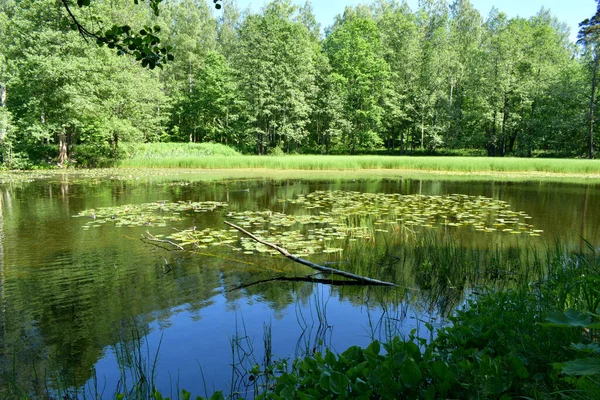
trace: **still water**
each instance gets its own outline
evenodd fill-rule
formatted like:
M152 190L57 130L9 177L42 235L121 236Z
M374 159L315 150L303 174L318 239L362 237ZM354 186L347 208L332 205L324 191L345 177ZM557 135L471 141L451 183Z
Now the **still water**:
M218 390L239 392L244 397L248 376L245 367L264 361L266 339L275 358L295 357L327 347L341 352L351 345L365 346L372 340L415 332L426 337L425 322L440 326L449 304L432 298L408 277L401 259L391 257L398 242L386 235L384 257L372 261L383 267L376 277L402 284L397 288L340 286L303 282L257 282L279 276L295 276L303 268L279 255L237 253L233 249L210 247L192 252L174 251L172 246L144 243L140 238L145 234L164 235L193 227L222 229L227 213L253 211L295 212L287 201L318 191L343 191L431 196L462 194L504 201L513 209L527 214L540 236L520 240L521 245L542 247L558 240L574 248L600 242L600 185L589 183L457 181L426 178L321 176L317 178L272 179L264 177L237 179L217 178L211 175L155 176L115 175L99 173L95 175L60 174L8 180L0 185L0 397L5 397L12 384L31 396L58 389L78 387L105 398L114 398L115 391L124 388L119 368L128 366L124 354L139 352L147 365L156 369L155 385L164 394L174 396L180 387L200 396ZM89 228L89 217L75 217L80 213L107 207L157 202L192 202L215 201L227 203L227 210L207 213L181 212L176 220L160 226L117 226L117 220ZM500 232L488 236L464 226L464 246L493 240L510 241ZM316 262L335 262L336 268L345 269L350 259L343 253L306 256ZM458 305L469 293L463 290L451 305ZM369 251L369 241L360 251Z

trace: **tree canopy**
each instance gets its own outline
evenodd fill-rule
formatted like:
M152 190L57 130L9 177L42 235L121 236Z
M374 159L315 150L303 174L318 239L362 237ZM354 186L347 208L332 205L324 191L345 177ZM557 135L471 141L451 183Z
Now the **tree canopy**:
M272 0L258 14L239 9L233 1L177 0L153 0L136 4L128 0L95 1L5 0L0 9L0 142L4 166L22 167L41 162L104 165L120 156L120 143L163 141L219 142L249 153L337 153L386 152L392 154L447 152L491 155L594 157L597 73L598 13L582 23L577 44L570 41L567 28L544 8L530 18L510 18L497 8L482 16L469 0L423 0L415 10L397 0L378 0L367 6L347 7L323 33L308 2L300 8L288 0Z

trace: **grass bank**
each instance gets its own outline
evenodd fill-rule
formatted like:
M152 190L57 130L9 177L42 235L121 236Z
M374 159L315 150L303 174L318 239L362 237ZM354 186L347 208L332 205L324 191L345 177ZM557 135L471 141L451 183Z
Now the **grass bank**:
M352 156L330 155L300 155L266 156L241 155L228 147L215 144L186 144L162 143L131 146L124 152L123 159L117 163L119 167L152 168L230 169L316 170L403 170L459 173L483 173L492 174L503 173L573 175L600 176L600 163L596 160L567 159L517 158L464 157L416 156L382 156L366 155Z

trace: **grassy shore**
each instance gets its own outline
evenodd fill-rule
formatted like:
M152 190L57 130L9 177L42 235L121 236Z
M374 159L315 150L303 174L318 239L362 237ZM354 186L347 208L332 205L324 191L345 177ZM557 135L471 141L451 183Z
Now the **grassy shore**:
M153 168L247 169L304 170L397 170L462 173L509 173L581 175L600 177L600 163L596 160L568 159L516 158L468 157L410 156L379 156L363 155L359 156L301 155L267 156L241 155L225 146L210 144L178 144L165 143L154 145L148 144L134 148L118 163L118 167Z

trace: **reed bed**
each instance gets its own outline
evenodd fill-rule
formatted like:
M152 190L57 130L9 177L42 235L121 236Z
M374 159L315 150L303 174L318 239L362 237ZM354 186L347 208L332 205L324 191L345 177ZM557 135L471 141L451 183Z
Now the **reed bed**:
M170 168L233 169L317 170L381 170L386 169L432 171L444 171L456 173L471 173L475 172L494 173L577 174L600 174L600 163L596 160L566 159L463 157L415 156L388 156L366 155L352 156L330 155L295 155L273 156L242 155L224 146L212 144L184 144L163 143L158 145L151 144L141 145L133 151L127 152L128 156L117 163L119 167Z

